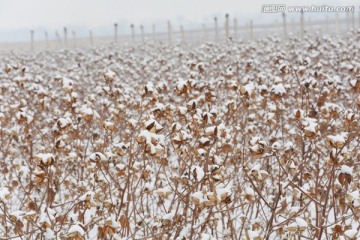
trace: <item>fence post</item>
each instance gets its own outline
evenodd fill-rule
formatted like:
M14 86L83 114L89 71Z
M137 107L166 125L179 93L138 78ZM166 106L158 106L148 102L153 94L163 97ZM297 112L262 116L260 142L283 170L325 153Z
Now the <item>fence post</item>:
M68 28L64 27L64 44L66 48L67 46L67 29Z
M131 30L131 34L132 44L135 44L135 33L134 24L131 24L130 26Z
M31 30L30 33L31 37L30 35L31 39L30 45L31 51L34 51L34 30Z
M340 34L339 33L339 14L340 13L336 12L336 35Z
M91 30L89 30L89 37L91 48L93 45L93 35Z
M156 38L156 27L154 23L152 26L152 36L154 44L155 44Z
M205 23L202 25L203 31L203 41L206 42L207 40L207 31Z
M145 43L144 30L144 29L143 25L140 25L141 35L142 43Z
M172 34L171 23L169 19L168 24L168 39L170 45L172 42Z
M359 5L358 18L358 27L360 30L360 7Z
M286 19L286 15L284 11L282 14L283 20L283 25L284 37L285 41L287 38L287 34Z
M225 17L225 34L227 40L229 37L229 14L226 14Z
M352 14L352 28L354 32L355 30L355 11L353 11Z
M77 48L75 47L77 47L76 38L76 33L73 29L72 33L73 39L73 47Z
M180 25L181 37L181 42L184 43L185 43L185 33L183 25Z
M216 18L215 16L214 21L215 27L214 25L215 31L215 41L218 41L218 29L217 16Z
M116 23L114 23L114 42L117 43L118 39L118 24Z
M45 33L45 39L46 47L48 50L49 47L48 34L46 30Z
M302 40L304 37L305 26L304 25L304 13L302 9L301 12L300 26L301 24L300 29L300 34Z
M329 21L328 15L326 15L325 24L325 33L328 34L329 32L329 27L328 29Z
M58 31L56 31L55 34L57 39L58 45L58 47L61 47L61 39L60 35Z
M237 20L238 19L234 18L234 40L238 40L237 39L238 32L237 34L238 29L236 28L238 28L237 25Z
M254 40L253 39L253 22L254 21L250 20L250 41Z
M279 26L279 23L278 18L275 18L274 21L274 31L276 35L280 35L283 33L281 33L282 31L281 22ZM280 29L279 31L279 27L280 25ZM280 34L279 32L280 30Z

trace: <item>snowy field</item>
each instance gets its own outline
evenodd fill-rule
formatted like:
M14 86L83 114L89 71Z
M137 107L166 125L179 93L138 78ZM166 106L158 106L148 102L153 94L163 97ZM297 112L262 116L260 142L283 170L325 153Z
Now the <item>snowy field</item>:
M181 239L240 239L249 240L272 239L332 239L347 240L360 238L360 153L360 31L349 33L340 38L313 34L304 38L291 37L286 41L274 37L260 38L252 42L227 41L190 46L161 44L155 46L150 43L127 47L116 45L84 49L55 50L32 53L3 52L1 56L0 87L0 239Z

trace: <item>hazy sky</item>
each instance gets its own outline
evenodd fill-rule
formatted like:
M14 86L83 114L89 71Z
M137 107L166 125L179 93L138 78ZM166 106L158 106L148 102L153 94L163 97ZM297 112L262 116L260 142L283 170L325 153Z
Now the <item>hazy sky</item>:
M197 27L204 23L208 24L212 24L214 16L221 17L228 13L232 16L236 16L239 22L254 19L254 22L263 22L270 17L274 17L274 15L261 13L261 5L269 3L285 3L288 5L320 5L324 4L329 5L355 5L358 13L359 0L285 0L281 1L273 0L0 0L0 41L18 41L25 37L28 38L28 31L31 29L46 30L50 32L61 31L64 26L81 31L88 31L88 29L95 29L105 34L111 32L113 23L118 21L121 33L129 33L128 25L131 23L138 25L142 24L150 27L154 23L166 25L166 21L170 20L175 24L182 24L194 27L197 23Z

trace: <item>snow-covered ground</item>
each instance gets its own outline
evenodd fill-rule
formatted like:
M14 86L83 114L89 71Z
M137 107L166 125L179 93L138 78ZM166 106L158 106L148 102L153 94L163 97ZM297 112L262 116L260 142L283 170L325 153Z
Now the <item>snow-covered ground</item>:
M5 53L1 54L0 89L0 239L275 239L356 239L360 237L358 220L360 205L359 179L360 143L359 129L360 91L360 32L353 32L341 38L322 36L306 36L304 41L292 36L287 42L272 36L252 42L229 41L191 46L162 44L154 46L150 43L128 47L110 46L76 50L45 51L31 54L19 53Z

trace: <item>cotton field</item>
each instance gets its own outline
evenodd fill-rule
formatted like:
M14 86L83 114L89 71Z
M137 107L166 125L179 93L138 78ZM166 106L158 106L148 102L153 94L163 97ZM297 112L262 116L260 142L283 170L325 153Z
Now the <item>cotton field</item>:
M360 122L360 32L353 31L340 38L320 35L307 36L302 40L294 36L285 41L271 36L250 42L229 40L222 42L210 42L199 45L173 45L148 43L126 47L117 44L89 49L73 49L23 53L6 52L1 54L0 91L0 239L115 239L190 239L239 239L249 240L272 239L332 239L347 240L360 238Z

